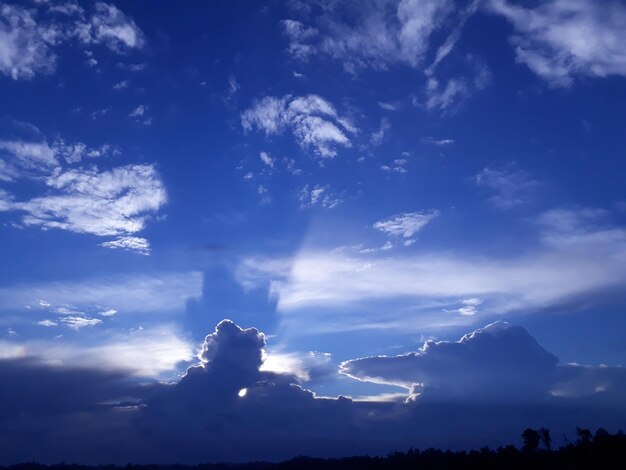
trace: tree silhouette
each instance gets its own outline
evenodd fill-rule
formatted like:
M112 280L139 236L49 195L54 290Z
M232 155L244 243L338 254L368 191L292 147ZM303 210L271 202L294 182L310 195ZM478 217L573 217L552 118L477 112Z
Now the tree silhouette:
M538 430L540 437L541 441L546 449L546 450L550 451L551 450L551 446L552 438L551 438L549 429L542 427Z
M534 451L538 448L541 437L540 433L533 429L527 428L521 435L523 439L524 443L523 448L524 451Z
M578 427L576 427L576 433L579 437L580 439L580 443L584 444L588 444L591 442L592 438L592 433L589 429L585 429Z

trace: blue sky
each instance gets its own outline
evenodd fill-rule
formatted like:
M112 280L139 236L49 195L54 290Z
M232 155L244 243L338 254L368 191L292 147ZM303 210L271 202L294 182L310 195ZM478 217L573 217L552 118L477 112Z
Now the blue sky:
M579 419L610 426L626 409L617 397L626 383L621 367L625 362L626 207L623 110L626 97L625 3L553 0L544 2L391 0L352 2L294 0L262 2L144 2L87 3L32 1L0 3L0 356L4 367L24 367L26 381L66 374L97 374L105 384L114 372L123 375L126 386L150 382L159 396L159 380L181 390L154 402L134 389L122 395L134 397L137 409L176 409L172 403L197 386L190 365L220 384L216 357L224 357L224 383L241 367L237 382L242 390L274 380L290 398L296 383L309 407L344 406L337 396L350 396L355 410L384 401L404 428L436 398L453 407L494 401L486 389L501 391L505 403L530 403L549 396L545 420L566 428L557 397L574 397L587 407ZM288 456L258 443L240 455L172 453L174 460L272 458ZM359 435L346 448L373 452L403 446L408 440L378 443ZM101 462L100 453L59 444L59 456ZM435 444L469 446L471 440L441 427ZM495 338L478 357L464 350L468 338ZM289 411L276 411L289 435L309 439L291 424ZM454 366L430 369L430 356L452 354ZM26 457L17 438L8 441L9 461ZM292 449L331 456L333 447L301 447L295 440ZM506 391L520 383L539 384L522 397ZM201 424L180 418L181 436ZM130 443L137 431L111 417L111 426L124 426ZM120 459L145 460L145 455L120 452ZM490 363L488 357L501 353L512 362ZM222 322L227 317L242 328L257 328L264 336ZM401 355L422 350L416 363ZM462 375L475 366L471 387ZM329 421L311 427L324 434ZM228 351L249 346L250 355ZM197 357L202 345L213 353ZM496 441L483 429L484 443ZM41 449L41 460L55 458Z

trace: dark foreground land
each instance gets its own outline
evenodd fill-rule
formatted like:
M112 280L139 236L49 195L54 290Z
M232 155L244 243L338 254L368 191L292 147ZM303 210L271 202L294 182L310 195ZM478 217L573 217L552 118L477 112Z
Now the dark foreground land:
M621 431L612 436L601 428L593 435L589 430L581 429L576 430L579 437L576 443L571 443L557 449L552 449L549 431L543 428L539 430L526 429L522 435L524 445L521 450L511 445L493 450L485 447L477 451L446 451L434 449L421 450L411 449L407 452L395 452L385 457L356 456L338 459L327 459L299 457L280 463L255 462L240 464L164 465L89 466L68 464L46 465L27 463L0 468L8 470L114 470L119 469L132 470L280 470L303 469L351 469L368 470L373 469L451 470L478 469L494 470L523 469L578 469L601 470L605 469L626 470L626 436Z

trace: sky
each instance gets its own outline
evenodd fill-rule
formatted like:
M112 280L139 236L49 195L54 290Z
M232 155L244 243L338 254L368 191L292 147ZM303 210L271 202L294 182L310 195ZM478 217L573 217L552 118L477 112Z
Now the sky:
M414 447L468 448L518 443L523 428L547 426L559 443L579 426L615 431L626 424L626 294L626 132L623 115L626 98L626 3L620 0L551 0L527 2L508 0L273 0L262 2L92 2L0 1L0 406L0 464L22 462L141 463L277 460L303 454L321 456L377 454Z

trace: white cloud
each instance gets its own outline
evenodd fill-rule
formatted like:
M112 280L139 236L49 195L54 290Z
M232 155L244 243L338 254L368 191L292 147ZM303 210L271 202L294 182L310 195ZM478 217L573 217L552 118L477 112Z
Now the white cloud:
M306 61L308 57L316 52L316 47L305 42L315 37L318 32L315 28L306 27L303 23L295 20L288 19L281 21L285 35L289 38L290 42L288 51L291 56L299 60Z
M456 141L453 139L437 139L430 137L423 139L424 142L430 144L441 146L453 144Z
M79 330L88 326L94 326L102 323L102 320L94 318L90 318L79 316L64 316L60 321L64 324L70 328L74 330Z
M137 26L134 21L113 5L101 2L95 3L95 11L88 22L80 23L76 25L75 33L79 39L85 43L94 43L103 44L112 50L117 51L122 51L126 49L138 48L142 48L145 42L143 33Z
M247 258L239 267L237 276L244 285L269 285L280 312L307 312L304 316L290 314L283 317L287 323L292 322L308 331L374 328L422 329L454 324L470 324L487 315L515 312L529 313L551 308L577 305L573 301L583 294L592 300L597 293L617 288L626 282L626 229L614 226L592 217L584 209L546 213L537 219L539 243L534 249L505 257L491 254L435 252L404 253L400 256L387 256L381 252L377 254L351 255L339 250L328 251L313 247L304 247L292 258L279 259ZM392 225L393 231L400 236L404 233L402 226ZM473 299L481 299L480 308Z
M620 2L595 2L591 0L552 0L541 3L533 8L512 4L504 0L491 0L489 6L492 11L505 17L514 25L515 33L511 39L516 48L517 61L526 65L535 73L547 81L551 86L569 86L577 76L605 77L611 75L626 76L626 52L622 46L626 41L626 6Z
M120 249L134 252L145 255L150 255L150 245L148 240L144 238L131 236L124 236L108 242L101 243L101 246L108 248L115 249Z
M53 327L58 326L58 323L54 321L47 319L39 321L36 324L40 326L49 327Z
M394 172L402 174L406 174L408 171L406 168L408 161L407 159L395 159L391 165L381 165L380 167L383 171L390 172Z
M401 108L399 103L389 102L382 102L380 101L377 103L381 109L388 111L397 111Z
M194 346L174 326L162 325L157 327L137 329L127 332L102 332L88 343L29 341L19 345L17 352L33 357L37 357L44 362L67 367L86 367L99 370L126 370L135 375L145 377L157 377L163 373L175 371L180 362L193 359ZM77 329L88 326L84 321L80 320L69 327ZM100 337L105 336L104 341Z
M291 20L282 23L290 40L289 51L293 57L304 60L315 54L323 54L341 61L345 70L352 73L364 68L372 68L380 71L392 64L400 63L415 67L421 63L428 48L431 34L439 28L452 10L452 2L431 0L403 0L399 1L365 1L358 4L336 3L327 4L323 15L317 19L316 28L308 27L299 22ZM344 20L350 18L349 22Z
M51 73L55 67L56 57L51 48L57 40L60 32L52 26L41 26L36 23L33 10L5 4L1 4L0 9L0 71L14 79L29 79L38 73Z
M298 97L292 97L288 95L281 98L271 97L266 97L256 103L241 115L241 122L244 130L248 131L255 128L264 131L267 136L280 134L287 129L291 131L298 144L303 148L312 148L315 154L323 158L330 158L337 155L336 146L351 147L351 142L346 134L354 134L357 130L348 119L339 115L332 104L317 95L309 95Z
M56 55L52 49L75 38L83 44L103 44L113 51L120 52L126 49L142 47L144 43L143 34L133 21L113 5L99 2L94 5L94 12L88 19L83 9L75 5L71 8L42 2L30 8L4 4L0 5L0 72L14 79L30 79L39 73L46 74L54 72L56 64ZM97 65L97 60L90 56L89 61Z
M112 88L115 90L120 90L128 88L130 84L129 80L123 80L114 84Z
M384 139L386 132L390 130L391 126L387 118L382 118L380 124L379 129L373 133L370 138L370 143L375 146L380 145Z
M301 203L301 208L308 208L317 206L329 209L335 208L343 202L340 198L328 191L329 187L317 185L310 187L309 185L305 185L300 191L298 196Z
M377 222L372 227L389 235L406 238L410 238L426 226L432 220L440 214L438 210L431 210L429 211L402 213Z
M509 165L500 169L486 167L475 176L476 185L488 188L494 191L494 195L490 197L490 201L498 208L504 210L508 210L531 202L534 198L539 187L539 182L535 180L525 171L518 169L513 165Z
M426 89L426 98L425 107L430 110L440 110L446 112L453 112L457 110L462 103L477 91L483 90L491 83L492 77L491 69L485 64L470 55L467 59L472 69L472 73L471 77L466 77L462 76L449 78L443 82L432 76L428 79Z
M107 144L92 148L81 142L69 143L62 139L56 139L50 146L46 141L0 140L0 181L32 180L37 185L45 184L43 195L21 200L4 190L0 189L0 210L22 212L21 222L25 226L39 226L46 229L55 228L81 233L88 233L100 236L111 236L128 237L143 229L148 219L153 216L166 201L166 193L158 173L153 165L128 165L100 171L97 166L76 166L88 159L101 158L121 154L117 147ZM129 249L133 241L136 252L148 253L147 246L141 248L138 243L141 239L134 237L114 241L104 246L121 248L123 243Z
M146 105L139 105L131 111L128 116L136 121L136 122L146 126L152 125L152 118L149 114L149 107Z
M21 221L26 225L36 225L48 228L57 228L82 233L89 233L101 236L115 236L133 234L143 229L149 216L160 208L166 201L166 193L158 174L153 165L127 165L107 171L99 171L95 169L71 169L65 172L54 174L46 179L46 183L55 193L12 204L12 209L26 212Z
M274 167L275 159L270 156L267 152L260 152L260 158L263 163L267 166L273 169Z
M93 315L101 315L116 309L120 314L137 313L151 313L184 311L187 300L200 297L202 293L202 274L197 272L187 272L177 273L158 272L148 275L143 274L106 276L99 278L72 281L23 284L0 287L0 310L23 310L24 306L33 305L44 312L62 314L59 309L64 306L67 310L67 314L76 316L84 311L89 312ZM102 308L103 304L111 307Z
M3 151L3 154L13 159L14 164L21 167L26 170L34 170L49 171L58 166L58 162L55 150L49 146L46 142L29 142L16 140L12 141L0 140L0 151Z

